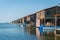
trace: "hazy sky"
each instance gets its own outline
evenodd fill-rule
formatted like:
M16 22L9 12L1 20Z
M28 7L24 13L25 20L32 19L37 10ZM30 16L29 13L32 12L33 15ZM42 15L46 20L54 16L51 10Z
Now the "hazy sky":
M54 6L59 4L60 3L59 0L0 0L0 22L10 22L19 18L23 17L27 15L32 14L40 10Z

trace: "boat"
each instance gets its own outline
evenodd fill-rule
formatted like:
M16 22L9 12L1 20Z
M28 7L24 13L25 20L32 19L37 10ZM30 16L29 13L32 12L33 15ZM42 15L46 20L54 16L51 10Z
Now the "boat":
M54 32L56 30L57 33L60 33L60 26L56 26L56 29L55 26L49 26L41 25L39 28L40 33L48 32L46 33L50 32Z

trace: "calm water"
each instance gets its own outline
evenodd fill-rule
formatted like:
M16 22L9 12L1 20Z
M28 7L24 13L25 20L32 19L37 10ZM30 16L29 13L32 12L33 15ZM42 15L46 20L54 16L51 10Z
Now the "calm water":
M26 31L24 27L20 27L12 24L2 24L4 23L0 24L0 40L37 40L36 37L36 35L34 34L30 34Z
M46 35L48 36L44 35L46 36L40 36L40 32L39 32L38 28L33 28L29 27L25 28L26 27L20 27L16 25L11 24L7 24L6 22L6 24L2 23L0 23L0 40L60 40L60 37L55 37L51 35Z

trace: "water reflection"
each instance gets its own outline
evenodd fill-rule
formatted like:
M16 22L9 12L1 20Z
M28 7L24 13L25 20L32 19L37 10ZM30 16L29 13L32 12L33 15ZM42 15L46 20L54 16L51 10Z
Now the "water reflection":
M54 36L54 34L50 32L50 33L42 35L40 35L40 32L38 28L30 27L25 27L27 28L24 27L19 30L23 30L24 33L30 34L31 38L30 36L29 39L33 40L31 39L39 40L60 40L60 36ZM32 36L31 35L37 36L35 38ZM36 38L37 38L38 39L36 39Z
M40 35L40 32L38 28L36 28L36 34L37 40L60 40L60 36L56 36L52 33L54 32L48 34Z
M40 33L38 28L36 28L36 32L37 40L40 40Z
M0 24L0 40L37 40L35 35L31 35L34 34L34 33L29 34L28 32L27 34L28 30L27 32L25 27L21 27L11 24Z
M33 35L31 34L35 35L36 33L36 29L37 28L28 26L27 28L26 26L26 30L29 34Z
M54 36L54 34L52 33L48 34L40 35L39 29L37 27L36 29L36 35L38 40L60 40L60 36Z

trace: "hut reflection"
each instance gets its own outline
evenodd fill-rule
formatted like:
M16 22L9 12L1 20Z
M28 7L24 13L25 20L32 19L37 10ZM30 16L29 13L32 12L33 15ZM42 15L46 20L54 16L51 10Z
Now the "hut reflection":
M26 31L30 34L36 35L34 34L36 34L36 30L35 27L28 26L27 28L26 26Z
M36 32L37 40L40 40L40 33L38 28L36 28Z

